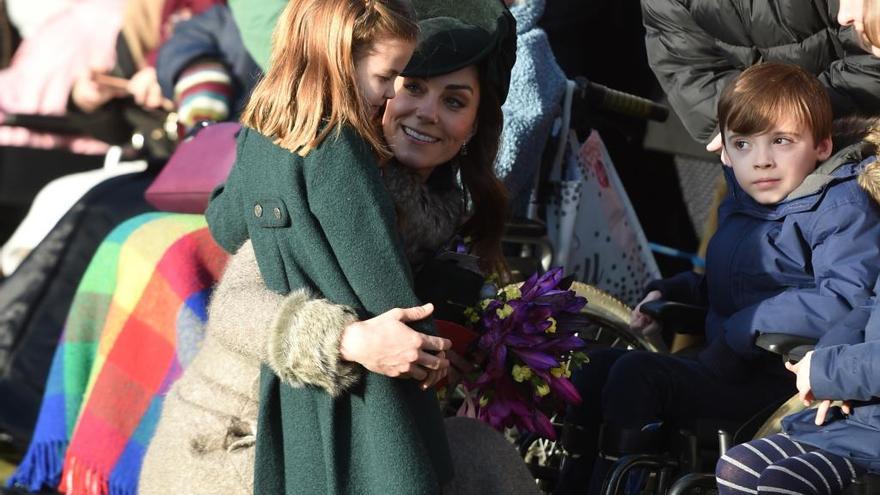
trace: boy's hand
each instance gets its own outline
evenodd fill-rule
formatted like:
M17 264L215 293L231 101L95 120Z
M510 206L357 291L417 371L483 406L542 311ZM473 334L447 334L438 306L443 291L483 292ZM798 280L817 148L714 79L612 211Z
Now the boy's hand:
M814 398L811 388L810 381L810 364L813 351L809 351L805 355L799 362L793 364L788 362L785 363L785 367L790 371L796 374L796 385L799 397L803 402L805 406L810 406Z
M655 320L649 316L641 312L640 309L644 303L660 299L662 295L660 291L655 290L649 292L642 301L640 301L631 314L630 326L633 330L642 331L646 330L651 324L656 324Z

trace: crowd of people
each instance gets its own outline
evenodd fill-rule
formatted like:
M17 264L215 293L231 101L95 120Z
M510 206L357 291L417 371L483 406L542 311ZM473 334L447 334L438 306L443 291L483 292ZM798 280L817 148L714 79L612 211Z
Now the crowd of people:
M502 236L522 192L498 174L508 110L502 109L525 63L516 25L544 11L541 0L195 0L106 0L59 5L38 23L9 5L10 16L28 26L18 53L0 79L9 88L0 99L2 114L65 114L76 132L1 126L0 144L77 153L102 151L134 131L142 135L150 168L82 193L46 239L18 259L0 286L2 328L27 327L21 306L62 307L65 314L36 348L46 366L31 398L19 395L37 426L17 423L0 410L0 428L30 445L9 485L17 490L57 489L70 494L265 493L539 493L525 464L503 435L472 418L444 418L434 385L456 381L479 366L479 358L455 353L452 340L439 335L431 314L447 299L425 300L415 281L440 251L467 251L468 271L510 282ZM718 155L726 189L704 267L651 282L632 314L629 331L657 339L657 322L640 310L643 303L663 299L707 307L705 344L681 354L598 348L571 378L584 401L568 408L563 419L578 432L580 451L562 466L553 493L600 493L615 460L603 454L602 431L637 437L661 425L686 426L707 418L742 423L795 393L810 408L784 418L781 433L735 446L717 460L717 493L839 494L868 472L880 472L880 355L875 348L880 336L880 168L880 0L779 0L749 4L694 0L641 0L648 61L661 87L691 137ZM197 133L203 121L240 121L234 165L226 181L213 191L204 216L154 212L144 205L116 208L114 192L131 189L140 195L177 140ZM102 28L78 34L83 51L37 85L22 74L32 60L71 41L37 35L73 24L99 7L113 14ZM816 340L815 349L793 364L755 346L761 333L781 333ZM67 263L76 232L106 209L111 211L78 264ZM51 287L65 266L75 279L61 296ZM204 337L192 335L193 322L204 323Z

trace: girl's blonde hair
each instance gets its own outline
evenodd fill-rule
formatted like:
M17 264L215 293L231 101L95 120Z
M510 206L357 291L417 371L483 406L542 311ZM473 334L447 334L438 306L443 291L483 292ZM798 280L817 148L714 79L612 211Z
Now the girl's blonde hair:
M242 123L275 140L277 144L302 156L319 145L328 134L344 125L351 125L372 147L383 160L391 156L360 91L355 72L355 62L370 52L373 43L382 39L399 39L415 42L419 33L414 10L408 0L290 0L280 18L273 34L273 45L268 71L255 88L241 118Z

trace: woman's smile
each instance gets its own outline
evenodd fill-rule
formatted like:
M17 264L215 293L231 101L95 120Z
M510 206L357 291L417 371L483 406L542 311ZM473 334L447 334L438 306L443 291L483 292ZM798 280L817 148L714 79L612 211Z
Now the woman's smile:
M410 127L401 124L401 128L406 136L420 143L431 144L438 142L441 139L416 130Z

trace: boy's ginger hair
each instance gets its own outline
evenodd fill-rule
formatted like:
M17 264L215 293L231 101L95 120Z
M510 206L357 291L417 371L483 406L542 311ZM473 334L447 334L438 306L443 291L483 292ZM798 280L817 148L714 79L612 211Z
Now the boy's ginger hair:
M817 78L796 65L777 63L762 63L747 68L728 85L721 94L718 104L718 116L719 126L722 138L727 130L744 135L760 134L767 131L783 116L793 116L812 135L815 145L832 135L832 126L833 116L830 99L825 89Z
M349 124L365 139L382 159L390 158L390 154L370 110L366 108L355 74L355 61L368 54L372 44L380 39L398 39L417 42L418 26L414 10L408 0L290 0L283 12L274 31L270 64L265 75L255 88L241 118L242 123L275 140L280 146L303 156L316 147L333 131Z

